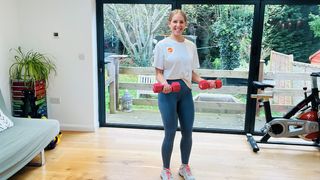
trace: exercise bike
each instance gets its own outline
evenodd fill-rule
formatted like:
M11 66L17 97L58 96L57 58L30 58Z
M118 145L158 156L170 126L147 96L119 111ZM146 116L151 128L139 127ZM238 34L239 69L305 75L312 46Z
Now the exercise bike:
M319 105L320 107L319 90L317 84L317 78L320 77L320 72L311 72L312 88L309 96L306 87L303 88L305 98L294 107L291 110L281 117L273 117L271 113L271 108L269 99L272 98L272 95L263 93L266 88L272 88L275 86L257 81L253 81L253 86L259 90L260 90L260 93L251 95L251 98L255 98L259 100L263 100L262 104L264 107L266 122L264 126L261 130L264 135L259 141L256 141L250 133L246 134L248 142L249 142L254 152L260 151L257 143L282 144L287 145L300 145L319 146L320 138L320 129L319 131L320 123L320 119ZM290 143L272 142L268 141L270 137L280 138L283 137L299 137L305 140L314 142L312 144L308 143L307 144L295 143Z

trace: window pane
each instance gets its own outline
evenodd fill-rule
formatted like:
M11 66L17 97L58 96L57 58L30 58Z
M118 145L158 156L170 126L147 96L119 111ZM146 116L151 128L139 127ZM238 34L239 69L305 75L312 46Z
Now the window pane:
M273 89L274 95L272 99L270 99L271 103L272 114L280 117L294 106L300 101L304 99L303 87L307 87L311 91L311 85L310 76L311 72L320 71L319 67L320 32L320 28L319 6L315 5L267 5L265 12L262 51L262 57L265 61L264 68L264 81L276 85ZM262 128L265 122L265 117L263 108L260 108L260 110L257 114L255 130L259 131ZM265 91L272 91L270 89Z
M104 48L106 80L106 90L105 94L106 102L107 122L112 123L146 125L162 125L160 114L156 103L157 95L151 92L150 83L155 82L154 73L154 68L148 72L136 70L129 72L119 72L122 68L131 67L139 68L140 67L147 67L151 68L153 57L153 48L157 42L168 34L167 22L167 16L171 9L171 5L165 4L104 4ZM132 112L128 113L122 110L124 105L121 100L126 90L127 89L133 100ZM143 87L137 87L137 83L142 83ZM151 74L147 76L143 74ZM114 82L118 79L118 83Z
M200 5L183 5L182 8L187 13L189 25L185 36L192 36L197 45L201 68L199 72L208 79L221 79L223 82L223 87L220 89L215 89L207 91L200 91L196 89L193 93L197 111L195 127L208 128L234 129L243 130L244 126L246 100L247 84L250 56L250 51L252 28L253 14L254 6L250 5ZM206 118L201 118L201 116L206 116Z
M244 126L248 71L252 30L253 10L253 5L183 5L182 8L187 13L188 19L188 27L185 32L184 36L192 41L197 45L201 68L198 72L204 77L208 79L221 79L223 82L223 87L219 89L201 91L195 83L192 90L195 102L196 112L195 127L204 128L214 128L244 130ZM106 94L107 101L112 101L107 106L108 115L107 122L118 123L144 125L162 125L161 117L158 110L157 103L157 94L150 93L151 87L150 83L154 82L154 77L149 77L154 75L154 68L151 67L153 53L153 49L156 43L170 34L167 25L167 15L171 9L171 5L119 4L105 4L104 7L105 58L107 71L110 74L106 76L109 81L108 83L112 82L112 67L117 61L120 67L119 82L119 94L117 100L121 98L127 88L133 99L133 111L129 113L121 111L121 102L118 102L119 110L112 114L110 106L114 106L112 91ZM146 67L147 70L140 68L136 67ZM110 89L109 83L107 89ZM135 68L134 70L127 67Z
M152 62L151 60L153 52L153 47L158 37L167 33L167 27L166 22L168 13L171 9L171 5L147 4L104 4L104 35L105 45L104 43L106 57L112 53L121 54L125 54L129 56L128 62L125 62L133 66L141 66L143 67L150 66Z

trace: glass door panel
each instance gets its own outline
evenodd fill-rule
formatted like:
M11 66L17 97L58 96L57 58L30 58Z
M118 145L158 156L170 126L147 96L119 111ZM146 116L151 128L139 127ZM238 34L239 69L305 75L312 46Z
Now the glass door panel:
M254 5L182 5L182 9L188 14L188 26L185 32L185 37L192 41L197 45L201 68L198 72L207 79L221 79L223 83L223 88L201 91L194 83L193 93L196 109L195 128L212 128L236 130L244 130L244 125L248 74L250 58L250 51ZM157 95L150 92L152 84L155 80L152 65L153 48L157 42L170 34L167 25L167 16L171 9L171 5L163 4L104 4L104 52L106 75L106 108L108 123L139 125L162 125L161 117L157 105ZM123 108L122 98L127 89L133 100L130 112ZM115 93L116 88L120 90Z
M202 91L197 88L193 91L197 114L196 113L195 127L206 128L232 129L240 130L244 129L245 114L248 73L249 69L251 40L254 5L219 5L197 4L195 5L183 5L182 9L187 13L189 25L185 33L186 37L194 41L197 45L201 68L198 72L207 79L221 79L223 82L223 87L220 89L215 89L206 91Z
M167 16L171 10L171 4L104 4L103 8L104 18L104 50L106 86L105 99L106 97L106 114L108 123L139 125L162 125L161 117L157 105L157 95L151 92L151 83L155 82L154 73L154 68L151 67L153 58L153 49L156 43L168 34L167 21ZM122 100L126 90L132 99L132 105L127 106Z
M307 91L311 89L311 80L310 76L311 72L319 72L320 42L320 16L319 5L266 5L264 20L263 40L262 49L262 59L266 62L263 64L264 79L263 77L264 82L272 84L276 87L272 89L266 89L265 92L269 93L273 92L273 97L270 99L272 115L280 117L299 102L304 99L304 94L303 87L307 87ZM265 120L265 115L263 107L259 107L257 113L255 123L255 130L258 131L264 126Z

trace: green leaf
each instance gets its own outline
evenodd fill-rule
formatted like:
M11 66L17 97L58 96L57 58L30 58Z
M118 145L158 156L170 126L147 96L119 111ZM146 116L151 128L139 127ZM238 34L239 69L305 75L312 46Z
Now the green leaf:
M51 61L49 57L42 53L31 50L25 52L24 53L21 47L16 48L18 49L14 49L16 54L13 56L15 61L10 67L9 70L9 74L11 79L15 79L27 81L46 80L48 83L49 76L53 71L55 75L56 73L56 68L55 64Z

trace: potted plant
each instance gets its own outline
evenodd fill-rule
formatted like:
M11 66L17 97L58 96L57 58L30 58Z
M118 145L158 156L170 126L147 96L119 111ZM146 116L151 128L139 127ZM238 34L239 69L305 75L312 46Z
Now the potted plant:
M16 54L14 57L15 61L11 66L9 70L11 80L22 80L25 82L43 80L48 81L50 73L52 72L56 73L56 68L55 64L51 61L49 57L42 53L31 50L26 52L26 53L23 52L21 47L18 47L16 50L15 48Z
M55 64L51 61L49 57L42 53L36 51L30 50L26 52L23 52L21 47L16 48L18 49L14 49L16 53L14 56L14 62L11 66L9 70L11 85L12 107L13 116L25 116L38 117L47 116L46 95L47 82L51 73L56 73L56 68Z

